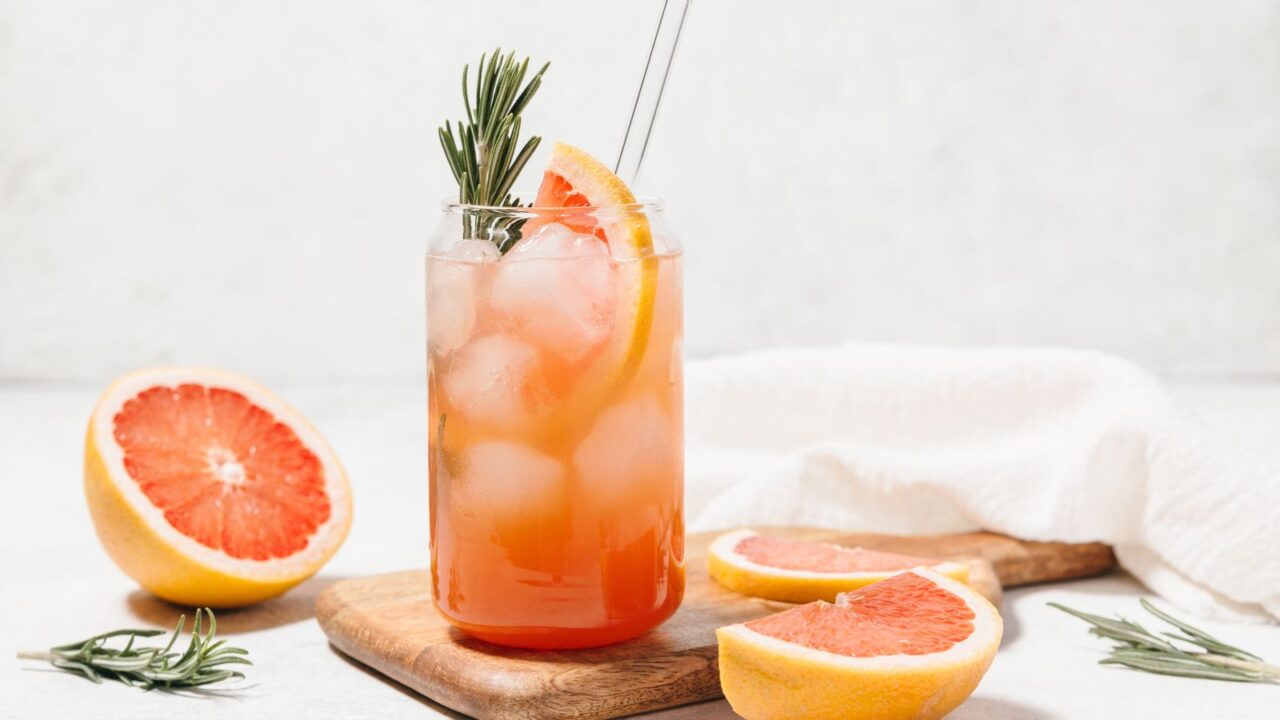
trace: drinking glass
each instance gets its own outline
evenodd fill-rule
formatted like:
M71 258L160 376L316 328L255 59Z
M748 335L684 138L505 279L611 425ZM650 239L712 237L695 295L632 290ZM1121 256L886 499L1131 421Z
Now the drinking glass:
M537 208L483 207L447 202L427 255L430 520L432 596L440 613L464 633L493 643L530 648L570 648L609 644L640 635L668 618L680 603L684 590L682 312L681 252L657 200L609 207Z

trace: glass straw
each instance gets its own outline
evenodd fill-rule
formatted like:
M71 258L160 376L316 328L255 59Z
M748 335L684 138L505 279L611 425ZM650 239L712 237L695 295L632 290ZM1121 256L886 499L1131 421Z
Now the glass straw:
M664 0L662 10L639 86L615 167L615 172L630 186L634 187L640 172L684 22L691 0Z

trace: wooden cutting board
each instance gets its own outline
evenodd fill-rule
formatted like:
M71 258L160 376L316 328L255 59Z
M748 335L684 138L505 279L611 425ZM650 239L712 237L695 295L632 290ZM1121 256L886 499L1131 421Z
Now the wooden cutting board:
M534 651L500 647L462 635L439 616L432 603L427 570L407 571L337 582L322 593L317 602L317 619L332 644L344 653L441 704L476 718L540 720L562 719L599 720L712 699L719 696L715 628L770 614L790 605L743 596L724 589L709 578L705 563L706 548L716 533L690 535L687 539L687 584L684 602L676 614L659 628L635 640L607 647L572 651ZM970 561L974 586L998 604L1003 587L1101 574L1114 566L1114 557L1108 545L1025 542L990 533L908 537L844 533L802 528L760 528L764 531L912 555Z

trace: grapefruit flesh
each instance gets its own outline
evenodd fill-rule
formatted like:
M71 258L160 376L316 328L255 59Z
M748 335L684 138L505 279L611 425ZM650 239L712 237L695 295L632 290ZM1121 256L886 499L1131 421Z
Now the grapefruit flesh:
M973 692L993 660L1002 635L1002 622L996 609L974 590L950 578L926 569L915 569L840 596L835 604L819 601L767 617L717 630L721 687L735 712L749 720L791 719L796 720L935 720L955 709Z
M888 585L868 588L839 596L837 604L814 602L745 624L758 633L819 650L846 656L869 657L898 654L925 655L943 651L966 639L973 631L974 614L962 599L919 575L907 572L885 581ZM856 626L856 634L845 631Z
M267 390L243 378L215 370L148 370L122 377L105 392L91 418L86 445L85 489L95 526L109 554L125 572L158 596L186 605L241 606L277 595L314 573L336 550L346 534L351 518L350 493L344 473L328 445L306 421Z
M841 546L833 544L762 535L748 528L723 534L711 544L708 555L709 573L721 584L738 593L787 602L802 603L817 600L833 601L839 593L850 591L893 577L915 567L927 567L965 583L968 578L968 567L962 563Z
M329 518L330 508L320 462L290 428L234 390L185 382L175 387L155 386L135 395L113 418L114 438L124 452L124 469L175 529L211 549L220 550L235 558L259 560L286 557L304 548L309 537Z
M592 207L592 203L585 195L574 188L570 181L555 171L549 169L544 174L544 178L534 202L534 207L545 208L577 208ZM559 216L558 221L578 233L594 235L607 243L608 239L593 216L586 213L566 213ZM546 223L535 219L531 229L535 229ZM635 202L633 198L625 202Z

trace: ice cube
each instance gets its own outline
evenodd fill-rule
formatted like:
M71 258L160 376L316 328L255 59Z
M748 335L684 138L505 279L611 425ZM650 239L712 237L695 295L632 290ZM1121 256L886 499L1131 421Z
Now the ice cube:
M491 240L473 239L461 239L445 254L451 258L473 263L480 263L498 260L502 256L495 245Z
M639 499L646 495L644 484L666 481L679 472L679 450L675 428L672 421L653 395L643 395L607 409L600 414L588 435L574 452L573 463L585 486L596 499L610 505L629 500Z
M559 223L550 223L522 239L503 257L492 285L492 301L507 316L514 331L529 342L570 362L576 361L607 339L611 331L617 294L608 248L605 243L592 235L578 234Z
M474 513L476 517L507 523L553 516L563 509L566 500L565 469L560 462L522 444L508 441L492 441L474 444L460 453L460 468L452 500L462 515Z
M525 425L546 406L548 394L537 350L526 343L504 335L488 335L467 343L450 358L443 372L443 390L449 405L454 408L468 421L497 428L512 429Z
M598 229L618 241L606 243L611 255L618 260L634 260L643 256L664 252L666 248L665 241L660 235L652 232L652 226L647 223L643 213L634 209L612 208L601 208L592 213ZM647 226L651 229L650 237L653 247L637 247L627 240L626 235L639 223Z
M495 245L487 240L462 239L441 258L432 258L429 263L428 292L428 337L432 352L449 353L462 346L470 336L476 324L477 304L483 264L497 261L501 257Z

